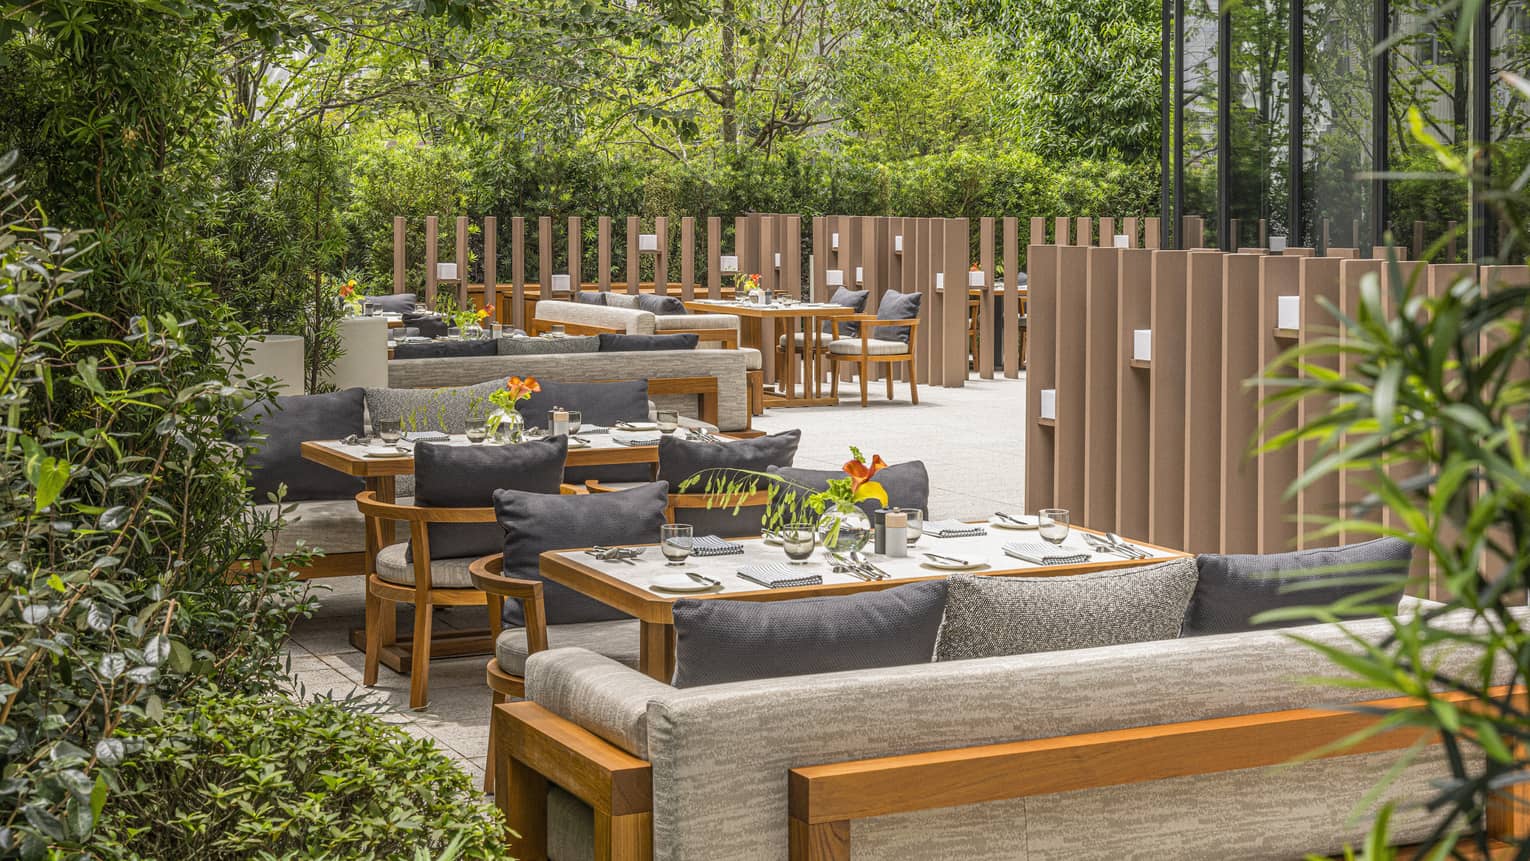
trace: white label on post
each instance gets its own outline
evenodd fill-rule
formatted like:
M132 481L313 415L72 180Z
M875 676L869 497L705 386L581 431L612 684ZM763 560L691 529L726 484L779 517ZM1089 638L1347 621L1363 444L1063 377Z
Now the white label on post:
M838 251L840 239L838 231L831 234L831 248Z
M985 285L985 273L981 271L969 271L968 276L968 287L981 287Z
M855 270L855 280L856 284L860 284L864 283L864 268L858 266Z
M904 251L903 235L894 235L894 251L900 253Z
M826 278L825 282L827 286L834 287L843 286L844 280L844 271L835 269L837 270L827 270L825 274Z
M730 274L739 272L738 256L724 255L720 257L719 269L721 273Z
M1056 389L1043 389L1040 391L1039 418L1052 420L1056 419Z
M638 250L641 252L658 252L658 238L656 234L640 234L638 238Z
M1300 328L1300 296L1278 296L1277 328L1288 330L1295 330Z
M1139 361L1151 361L1151 353L1152 333L1150 329L1133 330L1133 359Z
M937 272L935 275L935 290L944 290L944 280L943 273Z
M1113 237L1113 244L1115 248L1130 248L1130 237L1125 234L1115 234Z
M551 277L551 288L554 293L564 293L571 292L571 276L568 274L553 274Z
M438 263L436 267L436 276L438 280L455 280L457 277L457 263Z
M1275 253L1284 252L1287 247L1287 237L1283 235L1271 235L1268 238L1270 252Z

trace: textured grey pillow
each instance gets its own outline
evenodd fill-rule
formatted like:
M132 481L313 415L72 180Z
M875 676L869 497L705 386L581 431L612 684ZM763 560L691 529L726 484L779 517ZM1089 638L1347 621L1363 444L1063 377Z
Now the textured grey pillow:
M648 387L646 379L593 383L540 381L541 391L516 405L524 419L527 427L544 428L548 426L548 412L557 406L580 411L582 422L593 425L610 426L619 421L646 421L648 416Z
M933 579L874 592L779 601L705 600L679 599L673 605L677 641L674 687L681 688L748 680L926 663L930 662L946 599L946 581Z
M954 575L949 580L946 615L936 647L936 661L947 661L1076 649L1176 638L1197 577L1194 559L1184 558L1149 566L1082 574L1031 578Z
M869 295L869 291L863 290L853 290L847 287L839 286L829 301L833 304L849 308L858 314L863 312ZM846 337L859 337L859 323L841 323L839 327L839 334ZM833 332L833 326L832 321L826 320L823 327L824 332Z
M372 420L396 418L404 421L404 430L432 430L455 434L463 433L467 415L475 403L483 410L489 410L488 395L504 386L504 379L496 379L470 386L435 388L367 388L365 397L368 414Z
M683 333L656 335L602 334L597 335L599 342L599 352L629 352L687 350L695 349L699 339L698 335Z
M493 339L477 339L473 340L436 340L424 343L400 343L394 348L393 359L404 360L435 358L449 358L483 356L493 356L498 354L497 345Z
M1250 619L1260 613L1278 608L1300 606L1326 606L1377 587L1375 582L1347 583L1342 579L1382 575L1407 576L1414 547L1400 538L1385 537L1345 546L1265 555L1201 555L1197 560L1200 576L1184 620L1183 637L1307 624L1301 619L1251 624ZM1401 582L1391 595L1374 599L1374 603L1395 606L1402 594ZM1350 568L1354 570L1302 575L1302 570Z
M612 291L606 293L606 299L605 303L607 307L620 308L632 310L640 310L638 295Z
M424 442L415 446L415 504L424 507L490 507L496 490L509 489L545 494L559 494L567 448L567 436L560 435L511 445L457 445ZM432 559L441 559L485 556L503 548L503 528L494 523L432 523L427 526ZM412 542L405 557L412 561Z
M607 293L600 291L580 291L575 294L575 299L578 303L599 306L603 307L607 305L606 299Z
M427 314L405 313L402 318L406 329L413 328L419 336L434 338L446 337L448 331L448 327L445 321L435 314Z
M682 301L677 297L652 294L637 294L637 308L657 315L684 315L688 312Z
M581 354L598 352L600 343L596 336L566 336L559 338L550 338L530 337L514 338L506 337L498 339L498 354L502 356L527 355Z
M919 293L900 293L896 291L888 291L882 294L877 313L878 320L905 320L918 318L923 295ZM878 339L908 343L911 330L907 327L873 327L871 335Z
M929 480L927 470L921 460L891 465L877 473L874 479L882 485L888 496L890 507L919 508L928 515ZM843 478L844 472L836 470L817 470L802 468L772 468L770 472L776 472L789 481L813 491L826 490L828 480ZM773 493L794 495L802 499L806 494L794 487L779 484L772 488ZM869 517L882 505L874 499L858 504L862 511ZM783 500L783 504L801 505Z
M363 392L359 387L326 394L282 396L256 404L244 411L244 420L266 436L263 441L252 443L245 463L251 470L250 482L255 500L263 502L283 484L287 486L286 501L351 498L364 489L362 480L302 458L301 443L308 440L333 440L364 432L363 413Z
M670 434L660 438L658 478L669 483L676 491L695 494L706 492L704 483L684 491L678 489L681 482L705 470L745 470L764 473L771 466L786 467L793 463L802 432L795 429L752 439L739 440L723 445L682 439ZM765 508L761 506L740 507L736 513L732 506L709 509L676 509L676 521L692 525L696 535L714 534L725 537L755 536L760 534ZM747 481L747 476L736 477Z
M608 545L657 543L668 500L668 485L660 481L623 491L603 494L549 495L507 489L494 492L494 503L501 527L505 530L503 574L510 578L541 580L539 557L545 551ZM558 624L626 618L623 613L559 584L548 582L543 588L547 624ZM512 626L524 625L520 604L511 601L504 604L503 621Z
M399 293L395 294L376 295L364 297L366 301L379 310L389 313L398 313L413 312L415 306L418 302L417 294L412 293Z

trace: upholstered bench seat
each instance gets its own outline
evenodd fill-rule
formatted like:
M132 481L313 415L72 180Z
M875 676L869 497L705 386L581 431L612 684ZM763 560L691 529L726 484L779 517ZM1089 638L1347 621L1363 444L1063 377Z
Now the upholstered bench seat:
M382 549L377 556L376 565L379 578L390 583L408 586L415 585L413 561L406 561L407 542L400 542ZM436 588L473 588L468 567L475 557L431 559L431 587Z
M909 352L909 346L906 342L877 339L867 339L865 343L867 355L901 355ZM862 341L858 338L842 338L828 343L829 352L836 355L860 355L862 351Z
M359 511L354 499L314 500L285 503L292 509L270 550L277 554L293 552L300 541L305 547L322 549L328 555L365 552L365 520ZM275 504L256 505L256 513L274 518L278 512Z
M598 653L635 669L638 665L640 645L640 624L636 619L626 620L602 621L548 625L547 630L548 648L578 647ZM505 628L496 640L495 653L500 669L512 675L523 676L528 654L524 627Z
M756 371L763 369L763 357L761 351L754 348L742 347L737 350L744 355L746 364L746 371Z

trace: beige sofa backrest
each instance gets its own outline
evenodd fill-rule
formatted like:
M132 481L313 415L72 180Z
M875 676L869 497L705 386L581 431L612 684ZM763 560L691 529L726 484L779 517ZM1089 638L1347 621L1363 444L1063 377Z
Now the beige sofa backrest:
M676 690L598 655L572 648L532 655L526 672L527 697L652 762L654 858L783 859L787 845L787 773L790 768L874 757L1372 699L1379 693L1313 685L1302 679L1338 674L1327 658L1288 636L1294 633L1335 645L1348 642L1335 627L1318 626L1072 651L769 680ZM1301 857L1305 852L1332 853L1364 834L1369 820L1348 821L1353 807L1397 759L1394 753L1328 759L1289 768L1241 771L860 820L853 824L856 859L1196 858ZM1423 799L1429 795L1428 780L1447 774L1438 746L1403 771L1385 798ZM1427 831L1427 815L1411 807L1394 813L1393 837L1405 844ZM1349 629L1372 639L1385 635L1387 624L1378 620L1351 624Z
M534 314L536 320L542 323L597 327L613 329L626 334L654 334L656 327L656 315L643 310L592 305L575 301L551 300L545 299L537 302Z

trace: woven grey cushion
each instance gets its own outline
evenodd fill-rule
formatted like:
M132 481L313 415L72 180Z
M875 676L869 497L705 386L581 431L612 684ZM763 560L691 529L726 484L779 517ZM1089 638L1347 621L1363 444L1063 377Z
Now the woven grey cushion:
M644 352L666 350L691 350L696 348L699 340L698 335L685 333L657 335L634 335L602 333L598 335L599 352Z
M493 339L475 339L471 340L437 340L421 343L399 343L394 349L393 358L401 360L474 356L492 356L498 354L497 345Z
M263 503L284 483L287 488L285 501L325 499L351 499L364 488L362 480L307 460L301 455L301 443L308 440L333 440L364 432L363 394L360 388L324 394L283 396L256 404L243 412L243 421L266 436L262 441L248 443L250 450L245 462L251 471L250 482L255 500Z
M602 307L606 306L606 293L599 291L578 291L574 297L576 302L583 304L593 305Z
M1343 579L1388 575L1399 578L1407 575L1414 547L1402 539L1385 537L1346 546L1261 555L1230 555L1204 554L1197 558L1200 575L1184 620L1184 637L1307 624L1313 620L1276 621L1253 625L1249 619L1262 612L1288 606L1327 606L1375 588L1377 583L1345 583ZM1400 578L1396 591L1371 603L1395 606L1403 591ZM1326 568L1351 570L1304 575L1300 572ZM1365 611L1348 615L1372 615Z
M556 494L560 492L567 449L567 436L558 436L511 445L478 445L468 446L434 443L420 443L415 446L416 505L423 507L491 507L495 490L507 488L537 493ZM503 531L496 522L481 523L428 523L427 527L431 558L477 557L497 552L503 546Z
M599 350L599 341L597 336L567 336L559 338L524 337L520 338L506 337L498 339L498 355L505 356L532 355L548 355L594 353Z
M432 338L438 338L445 337L448 332L448 325L439 315L430 313L422 314L407 312L402 317L406 332L412 329L414 334Z
M858 315L864 311L870 291L864 290L854 290L844 286L839 286L829 300L833 304L850 308ZM859 323L847 322L839 324L839 333L844 336L859 336ZM834 329L833 323L829 320L825 320L822 326L822 331L832 333Z
M417 295L413 293L395 293L397 294L375 295L365 297L366 301L379 310L389 313L398 313L413 312L414 308L418 301Z
M1086 648L1176 638L1197 577L1194 559L1184 558L1145 567L1125 568L1086 574L1031 578L960 575L951 576L945 618L936 648L936 661L947 661Z
M635 669L638 665L640 650L640 623L633 618L607 621L550 625L547 630L548 648L578 647L603 655ZM504 629L496 640L495 649L496 660L501 670L512 675L523 676L528 652L524 627Z
M618 308L632 310L642 310L640 306L638 295L612 291L606 293L605 307Z
M452 434L463 434L467 415L474 404L483 410L488 410L488 395L504 386L504 380L498 378L474 385L426 389L368 388L365 395L367 411L372 420L395 418L403 419L405 431L411 430L411 418L414 430L434 430Z
M884 320L905 320L918 318L923 295L919 293L902 293L895 291L887 291L882 295L877 312L877 318ZM882 340L908 342L911 330L907 327L884 327L872 326L871 334Z
M526 427L545 428L548 424L548 412L557 406L580 411L583 423L608 427L620 421L645 421L648 416L648 385L645 379L592 383L540 381L541 391L518 404L517 408L525 420ZM613 373L620 373L619 368L613 368Z
M884 340L869 337L864 344L865 354L873 356L880 355L903 355L909 353L910 347L906 341ZM828 351L835 355L858 355L862 353L863 343L859 337L837 339L828 343Z
M415 582L413 562L405 560L408 542L400 542L382 549L376 557L376 572L382 580L399 585L413 586ZM472 588L469 566L478 556L446 559L430 559L431 588Z
M754 679L813 674L930 662L946 599L946 581L931 580L865 593L781 601L677 600L673 607L677 647L674 687L681 688Z
M678 297L650 294L640 294L636 297L638 308L656 315L683 315L688 312L682 301Z

